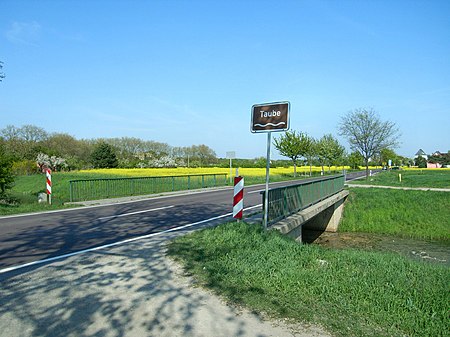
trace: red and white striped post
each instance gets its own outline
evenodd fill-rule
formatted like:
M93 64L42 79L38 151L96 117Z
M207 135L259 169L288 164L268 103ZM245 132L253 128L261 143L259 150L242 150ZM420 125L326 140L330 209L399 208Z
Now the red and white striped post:
M238 176L234 178L234 186L233 207L233 217L237 219L242 219L243 209L243 203L244 185L244 181L243 177L239 176Z
M51 176L51 171L50 169L46 169L46 190L49 204L51 204L52 185Z

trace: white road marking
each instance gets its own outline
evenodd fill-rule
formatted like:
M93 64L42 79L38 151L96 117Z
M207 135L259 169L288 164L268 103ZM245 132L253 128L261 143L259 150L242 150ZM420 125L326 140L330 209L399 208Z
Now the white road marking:
M55 261L74 256L82 254L96 251L136 241L161 235L167 233L187 228L205 223L227 217L232 216L233 212L221 215L189 224L169 229L161 232L149 234L142 236L132 238L121 241L108 244L87 249L75 252L41 260L39 260L19 265L6 268L0 270L0 274L16 270L27 267L34 266ZM244 211L256 208L262 206L262 204L258 204L244 209Z
M174 205L170 205L172 206L168 206L157 208L145 210L133 212L121 214L109 216L99 218L96 220L103 220L108 219L115 218L132 215L149 212L157 211L174 207Z

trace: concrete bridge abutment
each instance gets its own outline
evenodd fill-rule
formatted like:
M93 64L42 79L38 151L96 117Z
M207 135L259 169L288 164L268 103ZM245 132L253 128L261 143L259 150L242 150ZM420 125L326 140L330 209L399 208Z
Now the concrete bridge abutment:
M336 232L338 228L340 220L342 216L345 201L349 193L346 189L339 192L317 203L286 218L273 225L272 228L279 230L283 234L290 236L301 242L302 240L302 230L306 229L323 232L325 231L332 232Z

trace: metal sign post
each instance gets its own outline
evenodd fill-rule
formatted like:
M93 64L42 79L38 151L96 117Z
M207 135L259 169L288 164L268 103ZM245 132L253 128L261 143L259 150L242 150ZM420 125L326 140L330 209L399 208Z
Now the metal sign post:
M230 160L230 185L232 182L232 159L235 159L236 156L235 151L228 151L230 152L226 152L226 158Z
M269 188L270 168L270 154L271 136L271 132L267 132L267 148L266 169L266 179L265 184L264 205L264 211L263 224L265 229L267 229L268 225L268 194Z
M268 226L268 212L269 206L268 197L270 174L270 158L271 136L271 132L284 131L289 130L289 119L290 103L286 101L284 102L279 102L253 105L252 109L251 132L256 133L263 132L267 132L267 147L266 170L265 195L264 196L264 210L263 225L266 230Z

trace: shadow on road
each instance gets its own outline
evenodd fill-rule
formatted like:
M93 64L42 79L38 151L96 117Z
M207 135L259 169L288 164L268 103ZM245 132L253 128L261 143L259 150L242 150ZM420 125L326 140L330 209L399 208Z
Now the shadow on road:
M161 232L169 229L208 218L212 214L220 215L228 212L223 206L211 204L195 205L188 208L181 206L177 206L166 210L142 213L121 217L115 215L131 213L137 210L132 205L124 204L116 208L114 213L110 214L99 215L98 209L88 209L78 212L62 213L49 215L45 223L37 223L33 226L29 226L26 230L12 229L8 231L2 231L0 239L0 269L12 266L24 264L33 261L45 259L115 242L144 235ZM147 208L152 208L150 204Z

